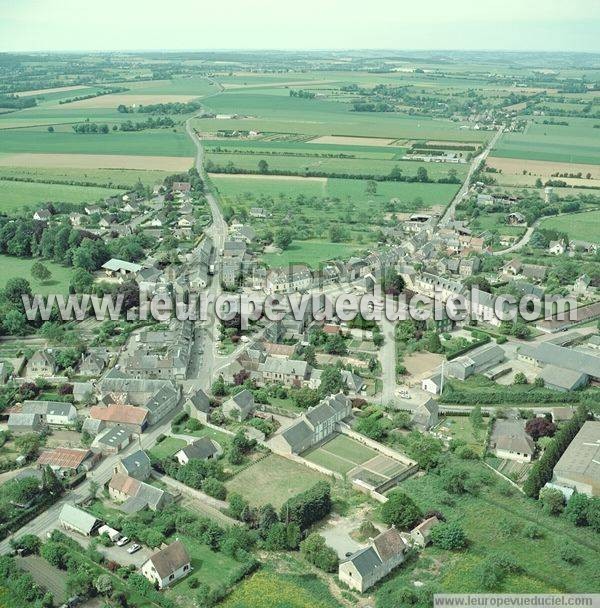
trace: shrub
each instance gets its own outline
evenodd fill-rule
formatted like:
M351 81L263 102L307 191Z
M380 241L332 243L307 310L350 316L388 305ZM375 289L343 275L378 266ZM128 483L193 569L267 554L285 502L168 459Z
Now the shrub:
M388 494L388 501L381 506L381 514L383 521L389 525L393 525L402 530L406 530L412 528L418 521L421 517L421 512L419 508L409 496L398 490L394 490Z
M467 545L467 537L462 527L455 523L440 523L432 528L431 533L431 537L433 544L447 550L459 550L465 548Z

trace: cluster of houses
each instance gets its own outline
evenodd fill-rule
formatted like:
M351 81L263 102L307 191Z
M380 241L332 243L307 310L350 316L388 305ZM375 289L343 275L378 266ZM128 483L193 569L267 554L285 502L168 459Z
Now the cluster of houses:
M160 589L164 589L178 580L186 576L192 571L191 558L184 544L179 539L162 547L148 558L142 565L140 569L141 574ZM89 537L99 533L102 529L111 536L110 532L115 532L112 535L116 543L120 537L120 534L102 523L99 519L73 504L67 503L62 508L59 515L60 526L65 530Z

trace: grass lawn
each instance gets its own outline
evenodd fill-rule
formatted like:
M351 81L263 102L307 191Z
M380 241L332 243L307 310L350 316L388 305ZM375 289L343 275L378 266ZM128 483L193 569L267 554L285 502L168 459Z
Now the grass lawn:
M152 455L159 459L169 458L175 454L179 450L187 445L185 440L172 437L166 437L164 440L154 446L150 451Z
M296 565L288 563L293 559L286 556L280 559L285 561L279 572L271 564L267 564L252 576L240 583L221 605L224 608L339 608L340 604L333 598L326 584L313 574L306 574L306 566L295 559ZM290 574L290 569L299 570Z
M316 449L308 452L303 455L306 459L319 465L323 466L332 471L344 474L356 466L363 463L377 455L376 451L346 436L340 434Z
M426 549L421 557L436 560L435 573L415 575L402 570L382 586L381 593L388 587L393 589L416 580L431 582L447 592L476 592L482 590L475 569L487 557L496 553L509 554L521 567L523 571L506 578L498 590L518 593L553 592L597 592L600 587L600 572L597 567L600 550L600 544L589 528L578 528L563 518L552 517L543 513L537 502L526 498L513 489L507 490L508 485L492 473L480 462L461 461L459 467L468 469L472 475L489 475L493 485L482 489L478 495L448 495L442 486L439 476L429 473L421 477L412 477L402 482L399 488L413 498L424 511L432 509L442 511L448 521L457 521L464 529L470 542L469 549L460 553L452 553L433 548ZM572 566L560 559L559 548L567 542L573 544L581 558L581 564ZM524 535L524 528L533 523L543 532L543 538L532 540Z
M228 493L235 492L241 494L254 506L260 506L270 502L276 508L280 508L287 499L309 488L317 482L326 479L325 476L308 468L279 456L272 454L247 468L226 482Z
M335 243L319 241L293 241L291 245L281 253L270 253L262 255L263 261L272 267L283 266L290 264L300 263L307 264L312 267L316 267L321 262L335 258L345 258L350 257L357 247L344 243Z
M172 586L167 593L177 597L185 604L193 605L194 590L189 586L190 579L194 578L214 588L231 574L241 567L239 563L224 553L212 551L208 546L192 538L179 534L167 540L168 544L178 539L183 542L191 557L192 573Z
M444 429L448 429L450 436L454 439L465 441L467 445L480 454L483 452L488 422L488 418L483 418L483 425L481 429L474 429L468 416L445 416L441 422L440 431L444 433Z
M89 187L74 185L53 184L0 180L0 211L7 212L23 211L23 207L27 205L39 205L50 201L57 202L80 203L97 201L118 194L119 190L99 187Z
M72 273L72 269L47 261L43 260L43 263L53 275L49 280L42 283L33 279L30 274L31 268L36 260L28 258L19 258L11 256L0 255L0 288L5 286L7 281L12 278L26 278L30 283L33 293L42 295L55 294L68 294L68 287Z
M541 226L542 228L558 230L567 233L570 239L581 240L592 242L600 243L600 211L591 211L577 214L567 214L549 218L542 221Z

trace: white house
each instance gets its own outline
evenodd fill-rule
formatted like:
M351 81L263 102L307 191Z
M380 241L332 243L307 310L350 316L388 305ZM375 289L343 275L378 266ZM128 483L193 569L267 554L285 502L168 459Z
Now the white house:
M155 553L142 565L141 570L142 575L152 583L156 583L159 589L165 588L171 584L187 575L191 570L191 561L188 553L185 547L181 541L177 540L171 544Z

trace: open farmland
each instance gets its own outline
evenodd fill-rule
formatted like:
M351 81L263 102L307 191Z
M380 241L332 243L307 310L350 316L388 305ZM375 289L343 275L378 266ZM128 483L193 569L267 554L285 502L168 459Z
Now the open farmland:
M17 212L22 210L25 205L37 205L49 202L57 202L80 203L97 201L118 194L119 190L99 187L90 187L74 185L52 184L0 180L0 211L7 212Z
M146 157L142 159L151 165L155 161L166 170L154 169L134 169L98 168L50 166L38 166L43 161L48 162L59 161L55 155L22 155L28 157L33 161L29 163L27 158L22 159L28 163L26 167L11 164L3 165L3 157L0 155L0 178L15 178L19 180L29 180L42 183L63 182L86 185L91 183L117 187L133 188L139 180L145 185L152 185L163 181L166 176L170 174L167 169L173 163L173 170L188 170L181 157ZM94 155L73 155L70 163L89 161ZM140 157L121 157L120 161L123 165L128 161L140 162ZM94 157L100 162L107 162L104 156Z
M221 195L227 200L240 196L248 200L249 207L252 199L256 200L264 196L276 197L287 194L336 198L344 201L349 200L363 207L371 207L371 200L380 205L396 197L410 211L414 211L435 205L443 206L450 202L459 187L453 184L430 184L398 182L378 182L376 195L366 197L365 192L366 181L362 180L329 178L330 179L293 178L282 176L257 176L212 174L211 179L218 188ZM248 199L246 193L251 194Z
M494 156L500 157L581 164L600 164L600 139L597 130L593 128L594 121L585 119L567 118L568 126L562 126L543 124L538 118L534 121L521 133L510 133L503 135L493 151Z
M559 179L571 185L591 186L600 187L600 165L580 163L557 162L549 161L499 157L488 157L485 164L502 172L494 176L499 184L534 185L538 178L545 182L550 179ZM573 177L555 176L556 174L581 175L580 177Z
M185 103L193 100L197 96L191 95L153 94L133 94L124 93L116 94L104 95L88 99L73 102L69 105L73 108L115 108L121 104L128 106L134 106L160 104L175 103Z
M311 487L318 481L325 479L325 476L302 465L273 454L249 466L225 483L229 493L235 492L243 496L254 506L260 506L270 502L275 508L280 508L287 499Z
M0 130L0 149L4 153L25 153L74 154L137 155L146 156L175 156L188 157L193 154L193 144L185 134L163 130L155 131L145 131L129 133L119 132L110 132L106 134L77 134L73 132L58 132L52 133L31 129L18 129L8 130Z
M108 154L52 154L48 153L36 154L20 153L16 154L0 155L0 167L18 167L63 168L86 169L125 169L158 170L175 172L188 170L192 164L192 158L183 156L143 156Z
M452 122L424 117L417 118L399 113L362 113L352 112L351 104L332 100L305 99L260 93L240 92L225 92L206 99L206 106L217 114L230 115L243 115L248 117L222 120L212 118L196 119L193 126L201 132L215 132L220 129L256 130L263 132L296 133L317 136L328 136L333 135L390 138L435 139L479 142L487 139L487 134L463 128Z

